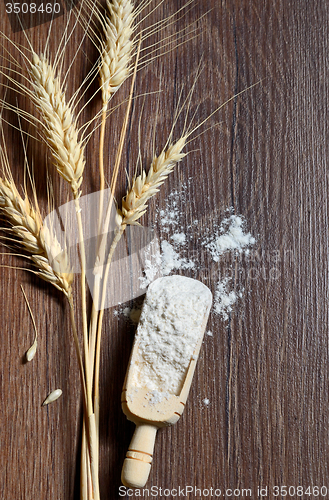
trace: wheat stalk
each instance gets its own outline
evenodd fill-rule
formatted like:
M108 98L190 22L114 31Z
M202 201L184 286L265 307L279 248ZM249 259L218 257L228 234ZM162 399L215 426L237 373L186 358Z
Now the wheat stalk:
M76 122L70 105L66 103L65 94L59 79L55 74L54 69L43 54L39 56L33 52L30 72L34 93L34 101L43 116L46 139L55 161L55 165L58 172L71 186L74 193L77 193L82 181L82 177L85 165L84 152L84 146L78 138L78 131Z
M122 84L129 74L129 64L134 44L132 38L133 31L132 26L134 19L134 8L133 3L129 0L107 0L107 6L109 13L103 23L105 39L102 44L101 60L99 70L103 104L106 107L109 100Z
M38 56L33 52L32 63L30 73L33 78L33 86L35 94L35 103L42 113L45 123L46 139L53 155L58 173L70 184L73 192L78 227L81 271L80 281L81 291L83 337L85 394L87 432L90 456L90 463L94 496L94 500L99 500L99 489L97 473L97 439L95 427L95 418L92 401L92 382L89 367L88 332L85 277L86 273L86 261L81 210L79 203L80 189L82 181L82 174L85 166L84 153L84 146L78 140L78 133L72 110L66 102L65 97L59 78L55 77L54 71L44 55Z
M20 241L26 251L31 254L31 259L38 270L36 274L46 281L50 283L60 290L69 298L71 291L71 285L73 281L73 274L70 272L67 254L61 247L59 242L50 229L43 225L39 210L33 208L27 196L23 199L20 195L13 181L5 178L5 179L0 178L0 207L11 225L11 231Z
M80 282L81 288L82 319L83 333L85 395L85 405L87 429L94 500L99 500L99 489L97 473L97 439L95 427L95 418L92 401L92 382L89 367L88 336L87 310L86 303L86 286L85 282L86 270L86 261L81 210L79 203L80 189L82 181L82 176L85 164L84 155L84 147L78 139L78 131L71 107L66 103L65 96L60 81L56 76L52 67L44 55L39 56L33 53L30 73L32 77L36 104L43 116L45 124L46 139L55 160L55 164L58 172L71 186L74 198L78 228L81 270Z

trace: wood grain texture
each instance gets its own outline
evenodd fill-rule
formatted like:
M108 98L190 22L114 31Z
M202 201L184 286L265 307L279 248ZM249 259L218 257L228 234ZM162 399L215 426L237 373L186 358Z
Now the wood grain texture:
M133 175L138 151L138 125L141 117L142 156L146 166L152 155L152 142L158 101L156 140L158 151L166 142L180 91L185 99L194 81L201 60L202 73L195 85L190 114L198 124L227 99L257 83L241 95L233 99L200 130L213 127L198 138L198 131L188 148L191 152L151 203L143 224L153 225L163 238L168 238L159 225L159 209L165 208L172 190L185 190L179 202L181 229L191 236L187 254L198 262L198 270L189 274L201 280L214 291L219 277L231 272L233 289L245 291L226 322L212 313L208 328L215 334L205 339L185 413L175 426L159 431L149 484L171 489L191 485L200 488L250 488L255 499L258 486L329 486L328 481L328 276L328 129L329 7L326 1L199 0L192 2L185 16L168 28L167 35L195 22L199 33L138 73L135 95L163 91L135 99L116 192L119 198L126 189L125 169ZM12 500L52 499L71 500L78 498L81 403L80 383L66 305L58 293L25 271L2 268L0 301L2 330L0 372L2 407L1 414L0 499ZM120 395L135 328L110 309L105 314L102 354L101 393L102 401L100 463L101 498L105 500L119 499L120 472L134 426L125 419L120 406ZM215 265L200 244L200 238L220 224L229 206L246 217L248 228L258 240L249 258L228 256ZM67 82L68 94L74 92L98 56L88 39L83 40ZM23 156L19 131L6 127L6 139L15 180L21 185L24 179ZM34 164L36 183L42 206L46 210L46 158L42 144L29 143L29 157L36 153ZM97 153L98 132L89 140L83 194L98 190ZM32 363L23 364L24 353L33 341L33 328L18 284L22 283L34 312L40 337L37 354ZM112 165L124 111L122 105L108 123L106 134L107 157ZM181 0L166 0L147 20L148 25L173 13L185 3ZM42 52L50 23L26 30L33 47ZM84 30L78 25L66 49L64 69L72 62ZM16 43L28 44L22 32L13 33L1 4L1 31ZM67 201L68 191L50 169L57 206ZM57 47L66 22L62 16L53 23L50 50ZM51 406L40 408L46 395L59 387L64 395ZM2 39L1 64L8 65L8 52L18 56L8 40ZM99 108L97 97L80 118L87 121ZM129 81L115 98L116 105L128 94ZM23 261L3 256L3 265L23 265ZM183 130L185 115L177 123L177 135ZM97 88L96 82L87 92L84 104ZM17 96L9 90L6 98L15 104ZM192 499L207 496L192 492L184 497ZM189 226L195 218L199 221L192 235ZM29 110L30 103L19 97L19 103ZM210 398L208 408L203 403L203 398Z

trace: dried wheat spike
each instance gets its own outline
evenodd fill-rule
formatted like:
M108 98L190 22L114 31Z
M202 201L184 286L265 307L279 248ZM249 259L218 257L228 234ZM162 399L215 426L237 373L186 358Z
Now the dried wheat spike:
M121 225L138 224L137 220L146 212L148 200L158 192L160 187L174 168L176 164L184 158L187 154L182 152L186 142L186 136L182 136L175 144L169 146L167 150L163 150L158 157L154 157L147 175L144 170L142 174L134 178L131 187L127 192L126 196L122 200L122 208L120 214L122 217Z
M36 274L46 281L52 284L67 296L70 294L73 275L69 269L68 259L66 253L62 249L57 239L46 226L43 225L39 210L33 208L27 196L23 199L20 195L13 181L8 179L0 179L0 208L11 225L11 231L14 236L18 237L24 249L31 254L31 259L38 269Z
M77 192L81 184L85 164L84 153L84 146L78 139L78 133L76 121L74 118L72 109L66 104L65 95L59 79L55 74L53 68L44 55L39 56L33 52L30 74L32 79L35 98L34 100L44 119L46 140L52 152L58 173L71 185L73 192Z
M127 77L129 73L129 64L134 43L133 44L132 35L133 31L132 26L134 19L134 6L130 0L107 0L107 4L109 15L104 22L103 25L105 36L105 40L102 45L101 61L99 70L103 104L106 107L108 101L121 85Z

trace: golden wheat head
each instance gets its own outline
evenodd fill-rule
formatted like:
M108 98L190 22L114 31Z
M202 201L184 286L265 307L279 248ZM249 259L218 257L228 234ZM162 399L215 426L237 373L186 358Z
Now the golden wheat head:
M134 19L134 8L133 3L129 0L107 0L108 16L103 24L105 39L102 45L101 61L99 70L100 74L100 83L102 91L102 99L105 106L111 97L121 85L127 77L129 73L129 64L134 44L132 38L133 31L132 26Z
M11 225L11 231L14 236L18 238L20 243L25 250L31 255L31 259L38 270L36 274L46 281L52 284L66 295L70 293L71 285L73 281L73 275L70 271L67 255L62 249L57 239L47 227L43 225L39 210L34 209L27 196L23 199L20 195L15 185L12 180L0 178L0 209Z
M59 79L55 74L53 68L44 55L39 56L33 52L30 74L32 78L34 93L34 99L35 103L42 115L44 120L44 128L47 142L52 152L54 158L57 171L71 186L73 192L77 192L81 184L85 164L84 153L84 146L78 139L78 133L76 121L74 118L72 109L66 102L65 95Z
M147 174L143 170L142 174L133 179L131 188L127 192L126 196L122 200L122 206L120 215L122 216L122 225L137 224L137 220L146 212L148 200L158 192L160 187L174 168L176 164L180 162L187 154L182 151L186 142L186 137L182 136L177 142L161 152L160 155L154 158Z

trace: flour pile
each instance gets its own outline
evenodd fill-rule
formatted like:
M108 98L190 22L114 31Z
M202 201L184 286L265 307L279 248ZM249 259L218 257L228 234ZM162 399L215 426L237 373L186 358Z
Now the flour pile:
M138 363L135 363L132 378L133 387L146 387L149 391L153 391L154 400L159 401L159 391L178 395L198 341L203 333L202 325L209 312L212 298L210 290L200 282L183 276L173 276L160 278L150 285L148 289L137 331L135 340L138 344Z

